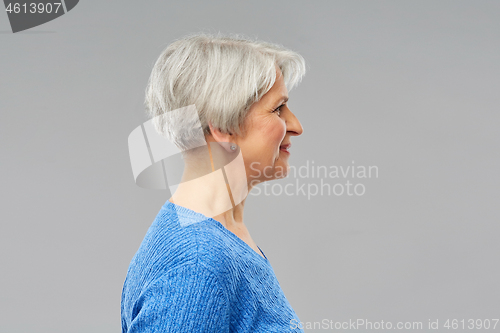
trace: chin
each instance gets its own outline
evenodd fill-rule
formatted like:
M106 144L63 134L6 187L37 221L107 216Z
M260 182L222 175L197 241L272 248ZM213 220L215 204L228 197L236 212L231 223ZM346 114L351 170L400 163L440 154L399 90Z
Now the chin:
M279 179L286 178L288 175L289 167L288 163L287 165L280 165L276 166L275 171L275 179Z

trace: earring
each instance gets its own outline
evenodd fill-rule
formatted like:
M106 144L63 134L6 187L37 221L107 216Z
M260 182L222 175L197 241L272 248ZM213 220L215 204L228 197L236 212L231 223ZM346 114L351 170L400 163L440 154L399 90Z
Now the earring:
M233 144L231 144L230 147L231 150L234 151L236 150L236 146Z

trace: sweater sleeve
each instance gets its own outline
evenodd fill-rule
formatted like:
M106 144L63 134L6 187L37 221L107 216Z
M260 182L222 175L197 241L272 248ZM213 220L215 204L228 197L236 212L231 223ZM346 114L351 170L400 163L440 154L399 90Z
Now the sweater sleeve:
M164 275L146 288L137 301L133 310L133 319L126 333L209 332L229 332L229 322L227 297L216 276L200 264L189 264L181 267Z

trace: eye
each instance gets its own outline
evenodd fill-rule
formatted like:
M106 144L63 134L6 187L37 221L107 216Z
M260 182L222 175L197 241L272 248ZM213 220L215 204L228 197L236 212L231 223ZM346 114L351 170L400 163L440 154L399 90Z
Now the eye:
M273 113L277 113L279 117L281 113L281 108L285 105L283 104L281 105L275 109L274 108Z

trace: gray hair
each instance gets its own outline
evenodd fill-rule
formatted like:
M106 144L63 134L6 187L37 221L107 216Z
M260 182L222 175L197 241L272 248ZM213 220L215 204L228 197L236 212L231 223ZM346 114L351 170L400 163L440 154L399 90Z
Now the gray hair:
M198 119L168 119L168 114L175 114L171 111L192 105L196 107L200 123L199 133L210 134L208 123L226 133L235 133L242 136L241 129L250 106L270 90L276 79L276 66L281 70L285 84L289 90L299 82L305 73L305 63L302 56L279 45L245 38L237 35L226 36L220 35L194 34L175 41L162 52L153 68L146 91L146 105L149 116L154 118L153 122L157 131L168 138L183 151L199 145L192 142L194 126ZM184 128L179 128L180 123Z

